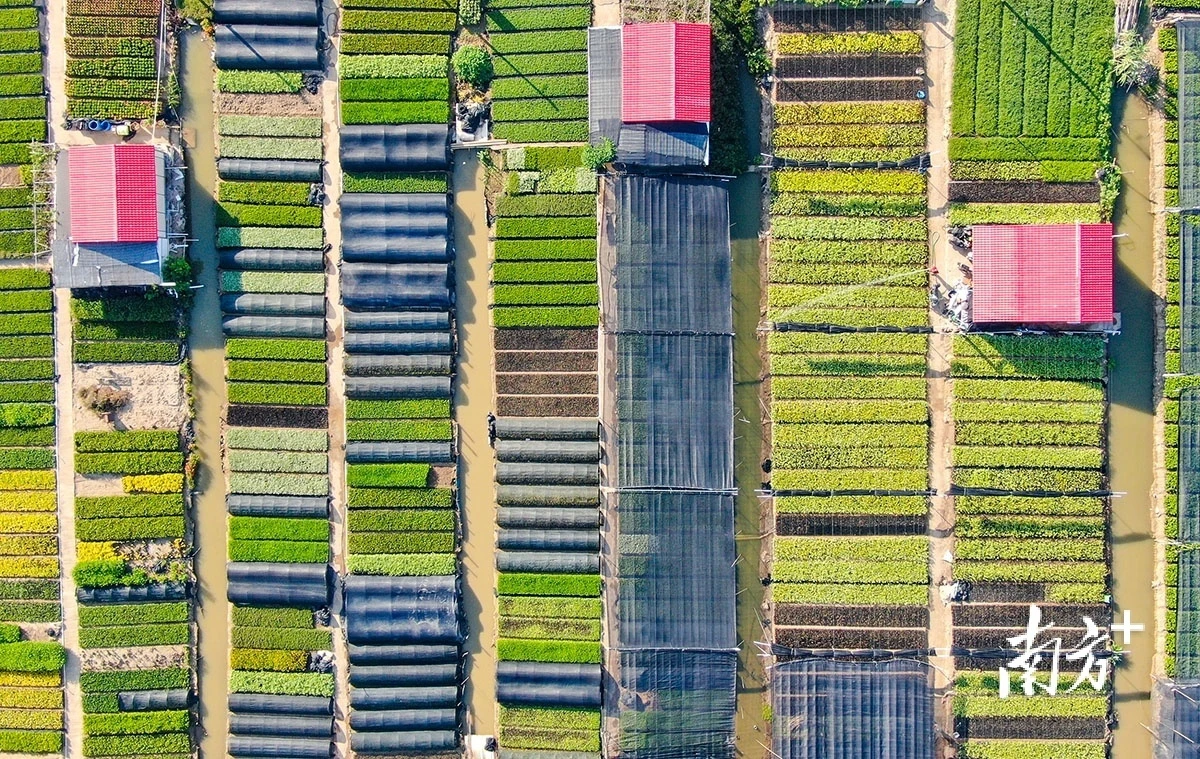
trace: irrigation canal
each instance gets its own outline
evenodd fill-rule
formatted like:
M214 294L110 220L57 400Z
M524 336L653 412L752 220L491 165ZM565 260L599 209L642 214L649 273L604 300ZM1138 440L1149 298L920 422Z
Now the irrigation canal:
M1115 158L1123 173L1123 188L1114 213L1116 241L1115 290L1116 309L1121 313L1121 331L1110 343L1108 448L1111 491L1115 492L1110 519L1114 605L1116 617L1130 611L1131 621L1145 625L1145 631L1132 634L1127 646L1119 633L1113 639L1125 652L1114 676L1114 706L1117 722L1111 756L1115 759L1141 759L1152 756L1151 709L1152 667L1156 637L1153 580L1155 553L1152 525L1154 390L1154 343L1155 295L1153 291L1154 249L1154 218L1151 200L1150 111L1142 97L1118 97L1121 116L1115 142Z
M226 509L221 437L223 409L225 403L224 356L215 243L215 208L216 168L214 136L212 47L210 39L197 29L182 34L182 121L187 139L188 202L191 243L189 256L198 269L197 283L204 286L195 292L188 338L194 411L195 442L201 464L193 505L195 568L197 579L198 688L201 735L199 746L202 757L224 757L228 722L227 708L229 609L226 599Z

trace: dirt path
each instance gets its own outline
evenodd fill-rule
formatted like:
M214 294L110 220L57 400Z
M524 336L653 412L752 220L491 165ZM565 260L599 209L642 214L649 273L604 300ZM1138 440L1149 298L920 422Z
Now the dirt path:
M487 415L494 407L494 346L488 310L489 260L484 198L484 171L474 151L455 152L453 174L456 271L455 291L458 350L453 407L458 428L458 492L462 531L461 570L463 579L463 604L468 626L463 696L468 709L467 734L490 735L496 733L496 653L498 620L495 587L495 536L497 513L494 485L494 456L488 441Z
M325 31L333 47L326 55L327 67L320 94L324 124L323 135L325 163L323 180L326 194L323 223L328 251L326 259L326 336L327 342L329 451L331 546L331 561L339 576L345 576L348 538L346 526L346 404L345 387L344 312L340 296L340 253L342 243L340 205L342 174L340 163L340 116L338 90L338 13L328 13L325 18ZM348 648L344 632L343 597L340 582L334 586L331 626L338 630L333 637L335 660L335 757L349 756L349 685Z
M62 641L68 654L64 675L65 695L64 727L66 741L63 755L68 759L76 759L83 756L82 701L80 677L78 603L73 575L75 564L74 444L74 423L71 404L73 376L72 327L70 312L70 290L59 288L54 290L55 316L55 351L57 412L56 417L56 463L58 536L61 571Z
M931 418L930 457L930 484L934 491L929 522L931 576L929 646L943 655L932 657L935 693L940 697L935 705L935 717L940 728L948 734L953 733L952 701L945 696L953 689L953 657L948 655L952 640L952 619L950 607L941 600L939 586L951 582L951 564L945 561L946 554L953 551L954 501L950 495L953 434L951 411L953 388L949 375L953 336L945 332L948 323L939 313L930 312L935 332L931 337L927 358L928 397ZM965 260L950 244L947 229L949 176L948 142L950 130L950 105L953 76L953 34L956 0L937 0L925 6L926 67L931 83L928 89L927 144L932 164L928 174L928 211L930 262L938 273L931 275L931 284L940 283L944 289L958 278L958 262Z

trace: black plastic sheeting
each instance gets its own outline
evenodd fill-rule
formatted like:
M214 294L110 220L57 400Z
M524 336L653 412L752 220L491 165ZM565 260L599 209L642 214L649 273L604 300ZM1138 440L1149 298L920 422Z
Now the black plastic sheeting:
M349 326L345 338L346 352L353 354L392 355L399 354L450 354L453 349L453 343L448 330L444 332L372 332L350 331Z
M180 710L188 708L192 701L191 691L185 688L174 689L121 692L117 694L119 710L123 712L138 711Z
M322 316L325 311L324 297L317 295L283 294L227 294L221 296L220 305L223 312L227 314L272 314L302 316Z
M379 313L359 313L351 311L345 314L345 323L347 331L366 332L392 332L449 331L451 326L449 313L424 311Z
M352 575L345 578L345 608L347 640L352 644L456 644L462 641L458 613L459 597L456 577L384 577Z
M384 463L421 462L435 464L448 464L453 463L452 445L449 441L415 442L351 442L347 444L346 459L348 463Z
M299 181L320 182L322 178L322 165L320 161L222 158L218 160L218 174L224 180L264 181Z
M736 652L640 650L620 652L620 684L623 692L619 725L619 756L631 759L734 759L734 722L736 714Z
M595 528L587 529L519 529L503 528L499 531L498 548L505 550L556 551L599 551L599 533Z
M331 752L331 741L327 738L292 738L273 736L244 736L230 735L227 750L231 756L240 758L285 759L328 759Z
M458 670L457 662L450 663L365 665L351 664L349 674L349 682L352 687L407 687L456 685Z
M213 4L213 22L220 24L235 24L242 23L257 24L300 25L317 26L320 20L317 0L216 0Z
M160 583L139 587L95 588L76 588L77 600L86 603L127 603L183 600L189 597L188 586L182 583Z
M1164 739L1156 744L1154 758L1159 759L1200 759L1200 684L1175 682L1163 680L1157 683L1156 688L1161 696L1161 722L1164 729L1160 733Z
M220 69L264 70L321 70L319 50L319 30L317 26L281 26L238 24L234 25L217 25L215 33L215 62Z
M498 439L495 446L497 460L505 462L595 463L599 457L599 447L597 441L551 440L547 441L531 440L514 440Z
M228 702L230 711L237 714L281 714L304 715L333 715L333 699L317 696L298 696L243 693L230 693Z
M377 355L347 354L345 364L346 375L360 377L381 376L413 376L446 375L450 374L452 367L451 355Z
M227 571L229 579L228 600L235 604L316 608L327 606L329 602L330 590L327 564L250 563L246 562L229 563Z
M386 664L430 663L445 663L454 662L459 659L459 648L455 645L447 645L367 646L349 645L349 658L352 663L365 665Z
M443 731L397 732L352 732L350 739L351 747L358 755L375 755L411 752L449 751L457 748L458 740L456 732L449 730Z
M276 735L280 736L330 738L333 733L333 716L301 716L263 715L243 715L233 714L230 719L229 730L232 735Z
M343 195L341 206L343 222L342 259L347 262L407 263L432 262L448 262L450 258L448 196L444 194L352 194Z
M360 311L400 311L416 308L445 310L451 306L451 299L448 267L444 264L405 264L347 263L342 266L342 299L347 308Z
M451 397L451 377L442 377L414 376L410 377L347 377L345 394L351 399L446 398Z
M324 518L328 516L328 498L319 496L312 497L230 494L227 498L227 506L229 513L235 516L292 517L305 517Z
M497 699L501 704L513 706L521 705L590 708L599 707L601 702L601 670L599 665L557 664L526 662L500 662L497 671Z
M778 663L772 676L773 736L773 755L785 759L865 759L869 757L928 757L934 755L935 733L932 690L929 685L930 670L920 662L908 660L865 662L808 659Z
M567 441L578 440L599 440L599 423L596 418L498 417L495 424L497 437L507 440L536 440L540 441L559 440Z
M325 320L320 317L282 316L278 315L262 316L239 316L223 317L222 328L225 334L231 336L282 337L323 337L325 333Z
M219 266L224 269L290 271L324 271L324 253L319 250L295 249L274 249L244 248L242 249L225 249L220 255Z
M413 172L445 170L449 168L449 127L441 125L343 126L340 131L342 166L345 171L368 171Z
M497 489L497 501L501 505L540 507L546 506L561 507L599 507L599 492L595 487L553 486L535 486L520 484L501 484Z
M497 570L508 572L573 573L598 573L600 569L599 553L569 553L521 550L522 551L498 551L496 555Z
M348 719L352 730L371 732L427 730L454 730L456 726L456 710L452 709L411 709L400 711L353 711Z
M501 462L496 465L496 481L502 485L531 485L541 483L552 483L564 485L599 485L599 468L594 464L513 463Z

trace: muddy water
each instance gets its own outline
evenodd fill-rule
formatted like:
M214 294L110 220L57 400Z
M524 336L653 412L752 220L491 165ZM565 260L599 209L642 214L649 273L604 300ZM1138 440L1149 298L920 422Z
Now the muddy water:
M735 518L736 545L738 554L737 577L737 621L739 648L736 738L738 756L753 759L766 756L771 737L764 720L764 707L767 702L766 682L757 642L765 640L762 605L764 593L759 567L762 547L758 490L762 488L763 474L761 469L765 422L760 397L763 367L757 329L760 319L761 281L759 231L761 211L761 176L751 172L732 183L730 197L734 324L735 479L738 490Z
M1151 498L1153 467L1153 365L1154 335L1153 252L1154 228L1150 195L1150 137L1147 105L1139 98L1126 99L1115 145L1117 161L1123 171L1124 185L1114 216L1118 238L1116 242L1116 308L1121 314L1122 332L1111 341L1109 389L1110 402L1109 457L1111 488L1118 495L1112 499L1111 535L1115 620L1128 610L1133 622L1146 625L1146 631L1132 633L1126 646L1122 633L1114 633L1114 642L1127 652L1114 678L1114 698L1117 721L1112 752L1113 759L1143 759L1152 755L1151 716L1151 671L1155 637L1152 580L1155 556L1151 520Z
M211 42L195 30L183 36L182 113L187 139L188 198L191 260L198 266L198 283L205 286L195 292L189 338L189 349L193 380L196 444L201 463L193 510L196 549L199 703L201 726L200 756L224 757L227 728L228 605L226 601L226 518L221 441L222 417L226 395L223 361L223 342L218 292L213 195L216 184L213 119Z
M474 151L458 151L455 155L453 180L456 265L456 317L458 350L454 405L458 431L458 494L463 536L460 568L463 578L463 600L468 629L464 698L468 711L467 732L479 735L490 735L496 732L496 654L497 614L494 565L497 507L495 502L493 453L488 441L487 415L493 408L494 347L488 311L489 268L483 168Z

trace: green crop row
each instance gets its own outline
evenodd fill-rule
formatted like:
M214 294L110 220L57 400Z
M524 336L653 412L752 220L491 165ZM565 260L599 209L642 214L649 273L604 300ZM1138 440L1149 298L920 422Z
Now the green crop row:
M234 647L279 650L295 649L300 650L332 650L331 630L311 629L311 613L306 611L309 617L308 628L288 629L294 620L289 620L289 627L235 626L231 632L231 642ZM268 620L259 619L250 621L265 622Z
M325 452L290 452L274 450L233 450L227 455L231 471L312 473L317 474L325 473L328 468L328 461Z
M237 71L223 70L218 73L218 88L221 92L266 94L279 93L298 93L302 88L301 75L297 72Z
M325 290L325 275L321 272L278 272L256 271L226 271L220 271L222 292L323 294Z
M150 474L181 471L183 467L183 454L163 452L114 452L112 453L81 453L76 455L75 460L76 472L82 474Z
M398 124L421 123L440 123L448 120L450 112L449 104L443 100L431 102L344 102L341 108L344 124Z
M80 623L83 627L98 626L113 626L187 622L190 615L189 605L185 602L165 602L112 605L80 605L79 610Z
M230 492L244 494L314 496L323 496L328 494L328 477L324 475L300 474L271 474L235 472L230 475L229 480Z
M310 406L325 406L328 400L327 390L324 385L283 384L275 383L253 383L231 382L227 386L229 403L243 404Z
M326 348L324 340L314 339L231 338L226 341L226 356L231 359L260 359L314 361L324 362L326 358Z
M299 650L279 650L247 649L235 648L230 651L230 666L233 670L250 671L285 672L304 672L308 666L308 652Z
M219 186L219 194L222 201L276 205L302 205L307 203L310 185L302 182L232 182L222 181Z
M354 574L390 576L437 576L454 574L456 570L456 561L453 553L426 553L422 554L390 554L386 555L354 554L347 557L347 566L349 571Z
M162 495L139 495L88 497L77 497L76 502L76 518L81 519L90 519L110 517L150 517L174 515L182 515L184 510L182 494L174 493Z
M340 62L342 79L431 78L445 78L448 74L449 58L444 55L357 55L344 57Z
M790 603L832 605L926 606L928 602L928 585L924 583L918 584L879 584L867 585L816 583L778 583L773 586L774 599L778 603Z
M775 498L775 506L777 513L847 515L855 514L879 516L884 515L896 515L915 516L927 513L928 505L926 497L917 495L907 496L820 495L822 496L783 496Z
M216 205L217 224L228 226L264 226L268 225L278 227L320 227L322 222L322 212L320 208L309 206L254 205L229 202L221 202Z
M221 157L237 158L296 160L320 160L322 156L322 144L320 140L308 138L270 137L223 137L220 142Z
M455 535L449 532L401 533L392 532L372 533L350 533L348 544L350 554L452 554L456 545Z
M452 505L453 495L451 490L445 489L420 487L416 488L352 488L349 492L348 505L352 508L379 508L383 507L400 508L447 507Z
M160 669L113 671L85 671L80 674L80 685L85 693L112 693L127 691L187 688L190 684L190 672L182 667L177 669Z
M535 98L544 98L585 97L588 93L588 83L586 75L574 74L547 76L507 77L495 81L492 90L493 100L497 102ZM515 35L497 38L503 40ZM510 169L520 169L509 164Z
M300 116L287 117L275 116L241 115L221 115L218 120L218 131L220 135L275 137L293 137L322 138L322 126L320 117ZM222 187L222 196L226 188Z
M229 534L233 539L309 542L317 541L326 543L329 539L330 527L328 520L324 519L269 517L232 516L229 525Z
M348 9L343 13L342 28L348 31L373 31L443 33L449 34L455 31L457 20L455 13L429 11L385 11Z
M422 440L450 440L452 436L452 426L449 421L435 420L389 421L352 421L347 422L347 438L352 441L395 441Z
M379 54L421 55L437 55L444 56L449 54L451 38L447 35L435 33L400 33L390 34L342 32L340 51L344 55ZM345 80L343 86L351 80Z
M226 432L226 442L229 447L235 449L251 449L271 451L300 451L323 452L328 450L328 434L323 430L251 428L243 427L231 427Z
M230 561L241 562L319 563L328 563L330 554L327 542L312 542L265 540L245 540L234 538L229 543L228 553Z
M360 173L346 172L343 177L343 188L346 193L365 192L410 193L432 192L439 193L447 192L448 186L445 174L400 174L378 173Z
M233 606L232 611L232 621L235 626L248 627L295 628L310 629L313 625L313 616L310 610L291 608L269 608L242 606Z
M1094 203L950 203L949 224L964 226L978 224L1058 224L1097 223L1101 221L1099 205Z
M230 381L290 382L300 383L323 384L327 378L326 368L323 364L307 361L268 361L230 360L227 365L227 376Z
M490 33L586 28L591 23L591 9L586 7L559 7L497 11L491 11L485 14L487 29Z
M495 260L500 261L590 261L596 258L596 241L591 239L551 240L522 239L496 240L494 244Z
M347 468L347 483L353 487L426 487L431 467L425 464L407 464L350 464Z
M926 107L920 102L873 101L869 102L824 102L802 103L776 103L773 114L776 125L879 124L923 124L926 118Z
M589 262L498 262L493 267L493 281L498 284L505 283L521 284L548 283L583 283L590 284L597 281L597 267L595 263Z
M497 656L502 661L527 661L565 663L599 664L601 660L600 643L577 641L513 639L499 638L497 645Z
M88 298L72 297L71 310L73 318L78 321L131 322L174 322L177 317L177 302L170 298L149 295L143 296L109 296L102 298Z
M74 362L81 364L90 363L176 363L180 358L181 347L176 342L100 342L96 343L78 342L73 345Z
M320 696L330 698L334 695L334 682L332 674L314 673L278 673L233 671L230 675L229 690L233 693L259 693L283 695Z
M454 512L450 510L415 510L354 510L349 515L348 526L352 532L379 531L433 531L444 530L453 531L455 526Z
M493 310L493 325L497 328L569 328L594 327L599 324L599 310L595 307L547 307L539 308L517 307L501 307Z
M498 577L497 592L503 596L552 596L597 597L600 593L600 578L596 575L560 574L500 573Z
M218 248L260 247L265 248L306 249L320 249L325 241L321 229L260 227L219 227L217 241Z
M782 55L812 56L819 55L922 54L922 43L920 35L915 32L899 31L895 32L800 33L784 33L779 35L777 42L777 54Z
M181 540L185 534L184 518L180 516L145 517L137 516L76 520L77 538L82 541L118 541L172 538Z
M390 102L395 101L437 101L447 104L449 97L449 80L445 78L398 78L394 79L375 79L347 80L340 85L339 93L343 103L362 101Z
M107 648L145 646L171 646L188 644L190 637L190 629L188 623L175 623L171 624L145 624L134 626L100 627L80 629L79 635L81 648Z
M587 140L588 124L586 120L573 121L500 123L493 129L496 139L505 139L511 142L549 142L559 140L577 142Z

